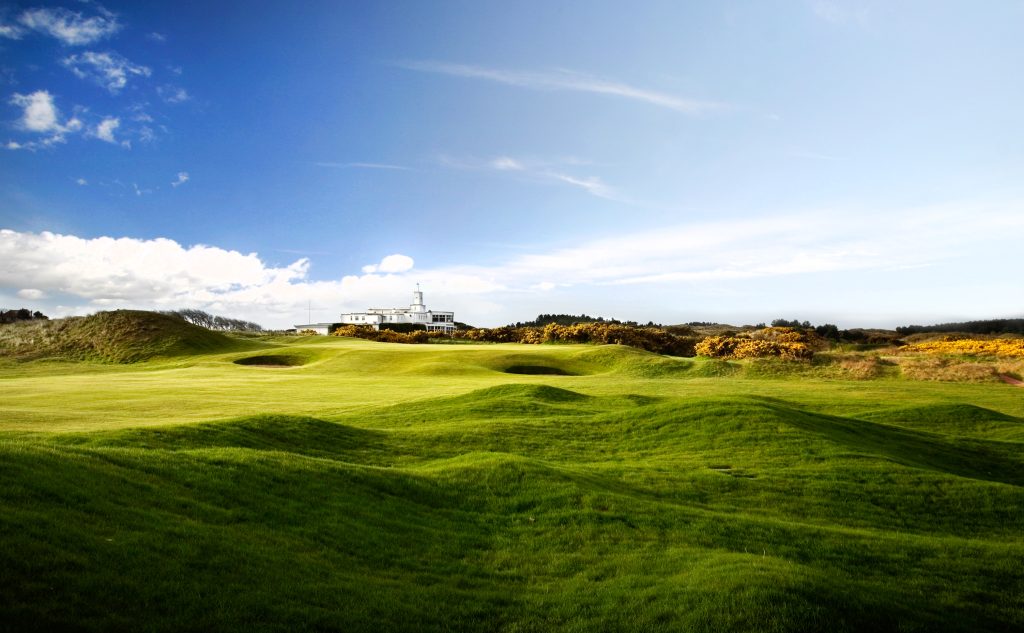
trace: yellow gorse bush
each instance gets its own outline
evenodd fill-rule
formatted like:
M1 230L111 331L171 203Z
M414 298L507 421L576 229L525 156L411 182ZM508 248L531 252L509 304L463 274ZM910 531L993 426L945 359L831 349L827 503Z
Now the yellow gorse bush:
M993 339L987 340L961 339L954 340L931 341L909 345L902 348L902 352L920 352L932 354L952 354L982 356L1024 357L1024 339Z
M443 336L442 332L429 332L420 330L404 333L386 329L376 330L372 326L356 325L345 325L335 329L331 334L335 336L360 338L374 341L413 344L426 343L431 339Z
M714 336L705 338L696 345L696 354L717 358L753 358L776 357L789 360L804 360L812 358L816 347L821 347L823 341L811 331L787 327L770 327L734 336Z
M806 343L800 342L757 340L746 338L715 336L705 338L696 345L696 353L703 356L722 358L750 358L777 357L789 360L801 360L813 358L813 350Z

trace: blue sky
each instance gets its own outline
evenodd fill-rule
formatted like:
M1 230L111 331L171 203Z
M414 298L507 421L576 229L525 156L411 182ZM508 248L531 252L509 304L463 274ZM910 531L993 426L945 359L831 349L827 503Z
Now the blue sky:
M415 282L422 283L429 307L456 310L458 319L483 326L525 320L541 312L572 312L668 323L702 320L751 323L785 317L857 327L1022 315L1024 292L1017 255L1024 240L1024 81L1024 3L790 1L785 2L271 3L9 3L0 5L0 224L0 304L64 315L121 307L165 309L189 306L282 328L304 320L311 305L313 320L332 320L339 311L407 304Z

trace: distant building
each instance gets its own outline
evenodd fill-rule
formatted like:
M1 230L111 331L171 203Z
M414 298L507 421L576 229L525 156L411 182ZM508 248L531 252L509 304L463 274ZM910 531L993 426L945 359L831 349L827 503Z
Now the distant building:
M336 327L337 323L312 323L310 324L296 324L294 327L297 332L301 332L309 330L313 331L319 335L325 335L330 334L332 327Z
M377 330L383 326L403 324L422 325L428 331L440 331L450 335L456 329L453 312L428 310L423 301L423 295L417 283L417 289L413 294L413 302L408 308L370 308L363 312L349 313L341 313L339 323L295 324L296 331L313 330L320 334L329 334L332 328L338 325L361 325L370 326Z

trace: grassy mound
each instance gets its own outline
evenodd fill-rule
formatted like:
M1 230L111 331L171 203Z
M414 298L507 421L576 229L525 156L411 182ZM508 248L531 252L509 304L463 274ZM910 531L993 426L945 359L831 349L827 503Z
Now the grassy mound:
M55 358L122 363L131 363L159 357L170 357L230 351L245 347L246 343L223 334L190 324L178 318L157 313L131 310L118 310L109 312L100 312L90 316L12 324L0 326L0 354L22 360L45 358Z
M989 409L968 404L941 404L887 409L862 416L864 419L922 431L958 436L1015 441L1024 441L1024 419L1008 415Z
M481 360L480 365L492 371L508 374L531 375L581 376L609 371L609 367L601 363L579 358L573 355L551 350L551 346L521 346L522 351L491 354Z
M60 436L57 442L61 445L86 448L128 448L175 451L220 448L240 448L293 453L321 457L330 456L335 458L369 449L380 444L380 433L303 416L269 415L258 415L212 423L158 427L142 429L124 429L94 433L74 433Z
M694 361L664 356L636 348L620 345L604 345L575 354L576 361L601 367L605 371L609 371L634 377L657 378L679 377L689 372L694 366Z

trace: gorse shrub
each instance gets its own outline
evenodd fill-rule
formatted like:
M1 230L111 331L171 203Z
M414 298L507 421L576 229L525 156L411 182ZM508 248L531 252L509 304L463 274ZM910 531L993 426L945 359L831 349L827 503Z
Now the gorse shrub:
M736 337L718 337L708 337L696 344L696 351L698 355L716 358L754 358L777 357L789 360L807 360L813 357L814 352L807 344L799 342L779 342Z
M344 325L334 330L331 334L335 336L360 338L373 341L410 344L419 344L426 343L433 339L445 336L442 332L418 330L405 333L387 329L375 330L372 326L352 325Z
M920 352L933 354L1010 357L1024 357L1024 339L997 339L983 340L962 338L957 336L946 336L943 340L918 343L905 346L901 351L908 352Z
M815 348L820 348L827 344L810 330L800 330L788 327L770 327L735 336L709 336L695 345L696 354L714 358L754 358L777 357L789 360L808 360L812 358Z

